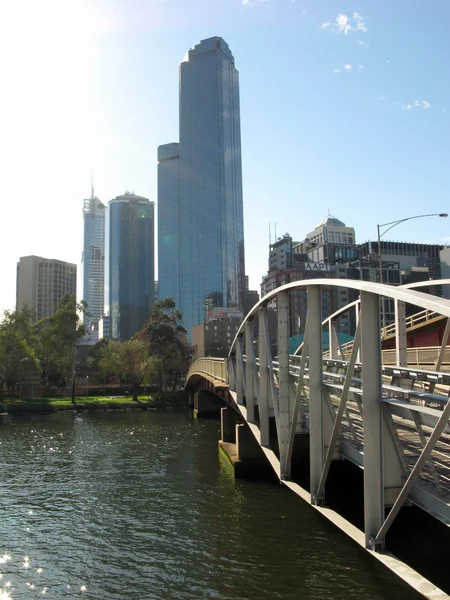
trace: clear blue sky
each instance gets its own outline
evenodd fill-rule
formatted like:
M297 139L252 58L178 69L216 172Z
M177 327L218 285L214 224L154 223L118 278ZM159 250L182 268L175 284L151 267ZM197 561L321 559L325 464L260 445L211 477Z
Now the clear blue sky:
M15 307L15 265L20 255L35 254L80 263L82 231L81 210L83 197L88 197L93 173L96 195L105 202L128 189L156 201L156 146L178 140L178 64L188 49L201 40L218 34L231 46L240 74L246 264L252 288L258 286L267 268L269 221L280 236L286 232L301 240L329 211L355 229L358 242L376 238L376 224L421 213L450 211L450 72L448 68L450 7L448 0L341 0L4 0L0 5L2 94L0 98L1 268L0 309ZM404 223L392 232L392 239L449 243L450 220L431 218Z

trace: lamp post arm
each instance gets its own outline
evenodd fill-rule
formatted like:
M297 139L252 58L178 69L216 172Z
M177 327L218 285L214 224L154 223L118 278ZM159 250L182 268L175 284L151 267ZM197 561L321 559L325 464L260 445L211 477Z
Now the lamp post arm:
M413 216L402 219L395 221L377 225L379 238L380 238L391 229L397 225L404 222L409 220L427 217L436 216L442 217L447 216L445 213L432 213L430 214L425 214ZM380 228L386 226L390 226L384 231L380 233Z

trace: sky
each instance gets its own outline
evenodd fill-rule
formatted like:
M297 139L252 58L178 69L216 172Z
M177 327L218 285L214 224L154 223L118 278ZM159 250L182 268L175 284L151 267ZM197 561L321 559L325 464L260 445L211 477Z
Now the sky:
M157 146L178 140L178 65L188 49L207 37L222 36L233 51L240 78L246 268L251 288L257 289L267 269L270 224L271 240L286 233L301 241L329 212L355 229L357 242L376 239L377 225L411 216L450 211L450 72L448 68L450 3L444 0L176 0L0 0L0 273L0 311L14 308L18 257L33 254L77 263L80 271L82 235L82 200L90 196L92 175L96 194L104 203L128 190L157 202ZM431 218L410 220L390 231L386 239L450 244L450 219Z

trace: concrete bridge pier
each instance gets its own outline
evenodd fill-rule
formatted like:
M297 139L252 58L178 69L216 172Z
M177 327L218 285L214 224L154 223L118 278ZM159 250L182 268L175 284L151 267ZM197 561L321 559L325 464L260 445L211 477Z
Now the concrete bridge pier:
M221 441L228 443L236 444L236 426L238 422L239 418L236 412L229 407L222 407L221 410Z
M270 479L274 479L274 473L263 452L247 424L238 422L241 420L236 412L229 407L221 408L221 439L219 442L219 451L224 461L233 471L235 478Z
M219 418L221 413L221 409L224 403L217 395L205 390L195 392L194 397L194 415L198 418Z

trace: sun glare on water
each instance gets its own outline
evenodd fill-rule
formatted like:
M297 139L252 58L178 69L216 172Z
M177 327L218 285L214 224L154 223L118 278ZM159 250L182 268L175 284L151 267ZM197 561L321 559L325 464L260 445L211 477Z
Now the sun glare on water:
M0 566L7 565L8 570L8 574L0 572L0 579L1 583L0 592L0 600L14 600L24 585L26 589L37 592L45 596L49 590L49 582L45 582L43 578L44 569L41 567L31 569L31 559L27 555L20 561L13 559L12 555L7 552L0 554ZM76 590L82 594L87 591L88 587L84 584L79 585L79 587L67 584L63 586L67 590L71 589ZM34 582L24 582L24 573L27 572L27 577L33 577L33 572L36 578ZM55 592L58 594L58 586L52 586ZM31 510L28 514L32 514Z

